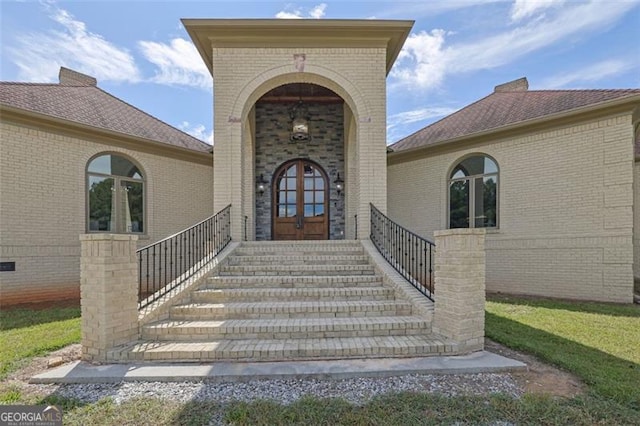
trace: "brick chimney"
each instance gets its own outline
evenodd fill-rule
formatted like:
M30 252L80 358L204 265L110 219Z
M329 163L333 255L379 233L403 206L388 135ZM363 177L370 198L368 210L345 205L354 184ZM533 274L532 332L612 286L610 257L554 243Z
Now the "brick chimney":
M509 92L518 92L527 91L529 86L526 76L500 85L495 86L494 93Z
M95 78L61 66L59 73L59 84L66 86L97 86L97 81Z

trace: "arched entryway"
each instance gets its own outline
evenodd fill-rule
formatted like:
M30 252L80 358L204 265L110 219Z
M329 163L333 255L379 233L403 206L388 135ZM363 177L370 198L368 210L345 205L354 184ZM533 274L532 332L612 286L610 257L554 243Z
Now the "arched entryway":
M311 26L267 21L238 21L194 20L186 23L209 70L216 70L214 113L214 130L217 137L213 172L214 212L232 203L231 233L234 240L271 240L271 189L259 182L271 182L276 166L291 158L310 158L325 168L331 182L338 181L338 173L344 184L340 192L330 189L330 208L329 239L368 238L369 232L370 202L385 213L387 201L386 162L386 78L412 25L406 22L375 25L364 22ZM307 106L311 115L308 121L310 135L308 152L302 152L305 144L291 137L293 124L288 109L301 101ZM325 132L325 126L340 133L340 139ZM303 34L304 44L291 34ZM319 86L331 92L319 91L309 85ZM342 158L332 155L339 151ZM349 36L337 37L338 32ZM285 158L274 158L281 153Z
M272 235L274 240L319 240L328 239L329 233L329 182L326 172L315 162L305 159L296 159L287 162L280 166L274 175L272 186Z
M345 239L346 208L349 192L337 187L335 181L342 180L347 187L350 182L349 170L346 166L347 148L345 141L345 121L351 121L349 110L343 99L334 92L324 87L306 83L291 83L272 89L259 98L251 111L247 139L253 143L246 146L248 154L243 158L247 168L253 168L255 178L252 183L262 181L265 191L246 191L247 202L254 193L255 207L255 239L259 241L289 239ZM305 112L299 115L305 119L308 131L307 137L294 137L294 120L300 110ZM308 187L311 183L323 181L322 186ZM251 229L250 217L247 221L247 229Z

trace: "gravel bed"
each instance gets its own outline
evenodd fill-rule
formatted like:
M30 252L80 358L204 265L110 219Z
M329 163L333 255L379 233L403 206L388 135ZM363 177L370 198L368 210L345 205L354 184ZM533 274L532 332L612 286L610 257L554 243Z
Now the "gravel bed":
M215 401L223 404L235 401L249 402L261 399L267 399L283 404L289 404L307 395L322 398L340 397L354 404L362 404L374 397L382 394L406 391L424 392L449 396L472 395L482 395L490 393L501 393L518 398L524 392L509 374L480 373L460 375L410 375L390 377L337 379L263 380L237 383L187 382L125 382L114 384L90 384L38 385L52 393L63 397L72 398L91 403L110 396L118 404L137 397L150 397L182 402L193 401Z

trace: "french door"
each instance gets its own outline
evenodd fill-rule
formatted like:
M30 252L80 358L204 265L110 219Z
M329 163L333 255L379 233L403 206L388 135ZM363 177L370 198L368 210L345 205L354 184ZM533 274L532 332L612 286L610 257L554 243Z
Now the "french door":
M319 240L328 239L329 233L329 188L327 176L320 166L309 160L297 159L285 163L277 170L273 180L272 209L272 235L274 240Z

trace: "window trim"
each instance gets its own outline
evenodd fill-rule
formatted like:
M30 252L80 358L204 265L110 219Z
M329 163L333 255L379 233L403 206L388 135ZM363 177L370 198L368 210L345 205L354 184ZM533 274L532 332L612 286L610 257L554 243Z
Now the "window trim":
M493 156L482 152L473 152L458 158L448 169L446 176L446 229L485 229L489 231L495 231L500 229L500 185L500 165ZM492 227L475 227L475 221L471 218L475 219L475 189L475 179L479 177L486 177L489 176L497 176L496 191L496 226ZM450 186L452 182L461 181L467 180L470 182L469 189L469 220L470 226L467 228L451 228L450 219L451 219L450 190ZM478 156L488 158L493 161L496 167L496 172L481 174L469 175L462 178L451 178L451 174L461 163L469 158Z
M147 191L147 185L146 172L140 163L127 154L116 151L103 151L92 156L86 161L85 168L84 190L85 196L85 232L93 234L111 234L134 235L144 238L148 236ZM143 200L143 232L98 231L90 229L90 211L89 182L90 176L109 178L113 178L116 187L123 181L142 182ZM141 175L141 180L126 176L115 175L89 171L89 167L93 161L98 158L107 155L114 155L122 157L132 163L138 170ZM117 221L117 225L121 224Z

